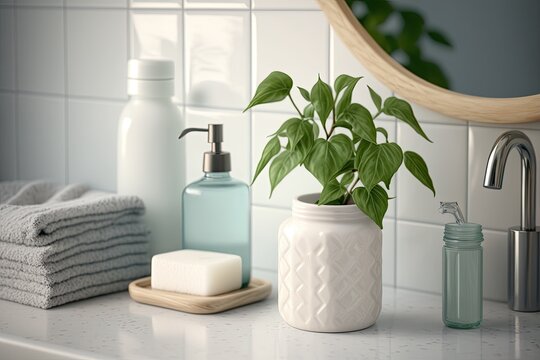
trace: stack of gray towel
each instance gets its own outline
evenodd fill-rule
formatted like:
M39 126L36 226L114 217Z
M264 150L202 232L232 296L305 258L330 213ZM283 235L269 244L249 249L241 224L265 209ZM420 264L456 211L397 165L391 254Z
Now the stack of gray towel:
M73 301L127 289L129 282L149 274L148 231L141 221L145 206L139 198L132 196L122 196L90 190L84 185L61 186L46 182L0 182L0 298L42 308L49 308Z

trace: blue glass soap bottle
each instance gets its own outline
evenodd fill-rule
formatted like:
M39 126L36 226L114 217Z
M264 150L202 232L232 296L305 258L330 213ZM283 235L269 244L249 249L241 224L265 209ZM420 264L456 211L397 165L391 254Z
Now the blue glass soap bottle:
M181 133L180 138L191 132L208 132L208 141L211 145L211 150L204 153L203 162L204 177L190 184L184 189L182 197L183 217L183 249L192 249L221 252L239 255L242 259L242 283L244 288L249 284L251 272L251 235L250 190L248 184L230 177L231 165L231 154L221 150L223 139L223 124L209 124L207 128L188 128Z

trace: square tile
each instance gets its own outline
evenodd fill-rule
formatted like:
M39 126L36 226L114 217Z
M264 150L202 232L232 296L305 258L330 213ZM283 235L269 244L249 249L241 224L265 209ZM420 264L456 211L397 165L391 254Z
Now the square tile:
M77 100L68 100L68 127L69 131L68 142L68 167L69 171L68 178L70 183L85 183L93 188L112 192L116 191L116 160L118 119L123 107L123 103Z
M15 112L15 95L8 93L0 93L0 181L15 180L17 176L16 161L16 135Z
M483 230L484 240L482 244L483 250L483 297L486 299L507 302L508 260L507 256L508 248L508 236L506 232L496 232L487 230Z
M443 224L454 221L450 215L441 215L438 210L440 201L457 201L462 209L463 213L467 217L467 126L423 124L422 128L434 143L429 143L421 137L408 125L398 120L398 143L405 151L409 150L420 154L425 160L436 191L436 196L413 176L404 165L398 172L397 193L397 218L439 224Z
M87 7L108 8L127 8L127 0L66 0L65 3L66 7Z
M65 93L64 82L64 29L63 10L58 8L17 8L16 12L17 70L17 86L19 90L57 94Z
M291 208L293 198L299 195L309 193L321 193L322 187L319 183L304 167L296 168L286 177L282 181L276 188L271 198L269 198L270 192L270 185L268 177L268 171L270 164L268 164L266 168L262 171L252 186L252 199L254 204L259 205L275 206L285 208ZM252 168L254 172L258 163L263 150L268 140L268 136L276 131L284 121L293 116L285 114L257 112L253 112L252 117Z
M395 278L395 271L396 265L395 260L396 238L396 220L387 218L383 220L382 254L382 281L383 285L391 286L395 286L396 283Z
M252 206L252 251L253 267L269 270L277 271L278 263L278 231L281 224L283 222L291 216L291 211L287 210L268 208L266 207Z
M442 287L442 252L444 226L440 225L428 225L397 220L397 227L396 250L396 283L397 287L430 292L441 293Z
M324 82L328 82L329 24L321 11L257 11L252 14L253 28L252 40L253 44L252 94L254 94L259 83L274 71L281 71L286 73L293 79L294 85L291 93L294 100L302 110L306 103L297 91L296 86L300 86L310 90L317 81L318 74ZM256 106L256 110L293 112L294 108L288 100L283 102Z
M248 12L225 11L188 11L185 16L186 25L185 44L185 81L186 103L195 106L205 106L232 109L243 109L249 101L249 72L250 46L249 41L250 21Z
M471 126L469 130L469 174L468 187L469 221L482 224L484 228L505 231L508 227L520 225L521 179L521 163L519 155L515 149L510 152L504 173L504 182L501 190L488 189L483 187L485 171L489 154L497 138L506 131L506 129ZM537 159L540 154L540 131L532 130L523 130L536 148ZM536 222L540 225L540 211L536 212ZM537 210L540 203L540 192L537 191ZM537 189L540 189L540 177L537 173Z
M126 90L127 58L127 18L126 11L113 9L103 10L81 9L67 9L67 17L68 91L70 95L86 96L103 98L126 99Z
M208 124L223 124L224 135L223 150L231 153L231 176L247 183L249 183L250 172L249 163L250 130L248 113L242 114L235 112L221 110L186 108L186 128L190 127L207 128ZM180 141L185 141L186 167L186 184L201 178L204 174L202 170L204 152L210 151L210 145L207 141L207 133L190 133L186 138Z
M65 126L65 105L64 100L59 98L18 95L17 112L18 131L17 146L19 172L18 177L23 180L47 179L61 183L65 183L66 177Z
M0 8L0 89L9 90L15 90L15 13L15 9L7 7L5 8Z
M130 0L128 5L132 8L138 8L167 9L179 9L183 7L183 0Z
M364 76L356 85L352 100L361 104L371 111L374 116L377 110L373 103L367 86L369 85L372 89L380 95L383 101L392 95L392 91L372 75L350 51L335 32L331 29L331 48L330 52L331 60L331 75L332 81L340 75L345 74L353 76ZM391 118L381 113L380 118Z
M292 1L288 0L252 0L253 8L258 10L261 9L282 10L286 9L303 10L319 10L318 4L316 0L296 0Z
M250 9L250 0L185 0L185 5L184 5L186 9L243 9L247 10Z
M183 62L181 49L183 48L183 17L181 12L173 11L151 12L131 11L130 29L131 33L130 39L131 43L130 52L132 58L165 58L174 60L175 64L175 102L183 102Z

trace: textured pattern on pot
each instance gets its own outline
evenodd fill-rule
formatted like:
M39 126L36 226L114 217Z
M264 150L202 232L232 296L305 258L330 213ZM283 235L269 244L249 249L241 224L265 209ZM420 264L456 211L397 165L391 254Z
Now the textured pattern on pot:
M313 203L319 198L319 194L310 194L297 197L293 203L293 215L282 224L279 231L279 266L278 289L279 311L284 320L291 326L305 330L321 332L341 332L359 330L373 325L380 314L382 289L381 266L382 233L378 226L354 205L327 205L319 206Z

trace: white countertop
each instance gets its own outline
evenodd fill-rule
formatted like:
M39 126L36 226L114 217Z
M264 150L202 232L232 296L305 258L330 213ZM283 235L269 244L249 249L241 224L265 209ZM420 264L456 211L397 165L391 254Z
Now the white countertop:
M392 288L383 288L383 312L375 325L363 331L339 334L312 333L298 330L287 325L279 316L275 291L270 298L262 302L214 315L193 315L132 302L127 292L119 293L70 304L49 310L42 310L5 301L0 301L0 358L81 359L106 359L115 358L138 359L274 359L282 358L299 359L479 359L540 359L540 313L522 313L510 311L504 303L484 301L484 322L478 330L456 330L445 327L441 320L441 300L439 296ZM266 278L258 272L257 276Z

